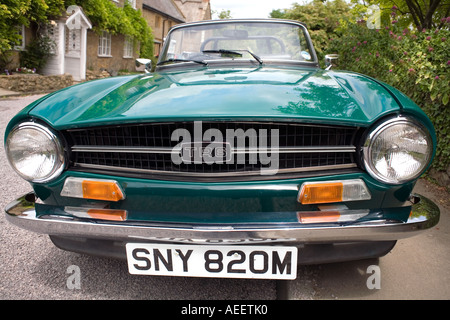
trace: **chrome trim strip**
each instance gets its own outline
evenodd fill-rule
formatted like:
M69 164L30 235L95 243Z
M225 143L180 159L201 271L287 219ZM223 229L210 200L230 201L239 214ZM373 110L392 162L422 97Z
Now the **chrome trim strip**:
M261 175L261 171L265 171L265 168L260 168L259 170L238 172L237 171L231 172L222 172L208 173L192 172L172 171L168 171L145 169L132 168L98 165L90 164L74 163L74 167L103 170L117 171L122 172L139 173L158 174L178 176L210 177L219 177L240 176L244 176ZM277 170L273 169L275 175L276 174L304 172L327 170L342 169L356 168L357 164L352 163L350 164L332 165L326 166L306 167L302 168L280 169Z
M82 146L76 145L71 148L72 152L99 152L122 153L148 153L167 154L171 154L172 150L180 152L182 148L147 147L120 147L98 146Z
M326 147L316 146L311 147L284 147L260 149L261 148L234 148L231 150L233 154L242 154L265 153L321 153L330 152L343 153L345 152L352 153L356 152L356 146L338 146L340 147L332 146ZM147 153L170 154L173 152L181 152L181 147L172 148L166 147L121 147L99 146L90 146L76 145L71 148L72 152L99 152L122 153Z
M325 124L309 123L285 122L267 121L255 121L241 120L238 118L231 122L224 120L197 120L207 123L227 123L250 124L254 124L277 125L284 125L304 127L321 128L342 128L353 129L357 130L360 127L343 126L329 125ZM157 122L131 123L125 126L129 126L154 125L163 125L181 123L192 123L196 121L194 120L191 121L173 121ZM95 127L90 128L90 127L83 128L67 129L67 132L71 132L84 131L94 129L116 127L123 127L123 123L122 125L114 125Z
M305 24L297 21L284 19L253 18L255 19L226 19L220 20L198 21L187 23L179 24L173 27L167 35L166 39L170 38L172 32L180 28L190 27L198 25L232 23L240 22L247 23L269 23L288 24L295 25L300 28L304 30L305 40L307 43L307 47L310 48L311 53L312 57L312 61L298 61L298 65L314 65L318 66L318 59L317 54L314 47L308 30ZM164 43L164 50L169 42ZM157 61L160 62L160 60Z
M139 224L135 222L117 222L75 218L60 208L54 210L54 214L38 217L35 208L35 194L31 193L9 204L6 208L6 217L8 221L20 227L34 232L52 235L110 239L126 239L130 241L148 238L165 238L200 239L212 242L246 239L287 239L291 242L335 242L396 240L413 236L436 225L440 217L440 211L436 204L424 197L420 196L420 202L412 206L411 215L407 222L381 220L356 222L348 224L330 223L304 225L300 223L271 223L257 224L251 223L229 224L196 224L198 225L143 222ZM351 213L351 209L347 211L342 213Z
M356 146L341 146L337 147L333 146L326 147L316 146L311 147L279 147L274 149L268 148L264 149L258 148L233 148L231 152L239 154L245 153L243 154L260 153L280 153L278 154L285 153L323 153L330 152L343 153L347 152L348 153L352 153L356 152Z

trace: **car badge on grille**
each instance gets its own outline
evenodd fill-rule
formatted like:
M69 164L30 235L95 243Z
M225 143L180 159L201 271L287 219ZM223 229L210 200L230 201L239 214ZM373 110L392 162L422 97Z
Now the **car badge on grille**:
M202 141L194 142L181 143L181 156L183 163L188 163L200 164L204 163L208 164L217 163L225 163L231 161L232 153L231 144L228 142Z

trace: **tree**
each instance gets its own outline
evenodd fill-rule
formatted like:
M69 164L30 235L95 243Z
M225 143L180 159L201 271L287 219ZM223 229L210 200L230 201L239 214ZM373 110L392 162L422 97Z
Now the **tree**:
M0 7L0 55L4 55L7 51L11 49L20 42L21 38L17 31L17 26L24 25L28 27L33 23L47 22L49 16L56 16L60 15L64 7L64 0L2 0Z
M319 0L312 0L311 2L304 4L294 3L292 8L284 10L273 10L270 15L273 18L281 18L295 20L305 23L307 26L319 59L319 61L322 61L324 56L327 52L330 40L339 36L340 34L339 27L342 22L343 21L354 18L350 11L350 5L344 0L325 1Z
M373 4L379 5L380 9L389 15L393 7L395 9L397 16L392 15L393 20L398 18L401 24L405 26L414 25L418 31L422 31L424 29L439 28L443 27L446 23L444 19L450 15L450 2L445 0L370 0L366 0L361 4L359 0L353 0L352 3L366 6Z
M398 9L401 14L409 14L414 24L419 31L423 29L429 29L433 27L437 26L442 18L447 16L450 12L450 3L439 0L426 0L422 1L412 0L404 0L402 1L396 1L400 3L399 4ZM394 1L391 1L395 5Z
M286 17L286 10L284 9L273 9L269 16L270 18L283 19Z
M232 18L230 10L226 10L222 9L220 12L215 10L212 11L213 16L214 15L217 15L218 19L230 19Z

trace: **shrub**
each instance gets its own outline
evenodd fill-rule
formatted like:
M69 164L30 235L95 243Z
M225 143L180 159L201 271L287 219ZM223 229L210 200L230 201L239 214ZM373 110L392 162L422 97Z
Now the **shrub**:
M437 133L438 142L436 158L432 166L438 170L446 170L450 164L450 107L449 103L450 91L450 58L449 54L450 38L450 18L447 18L447 22L442 29L415 31L400 28L394 20L390 25L377 30L367 28L364 21L346 24L341 37L333 40L330 44L330 52L339 53L339 68L357 72L368 75L390 84L406 94L427 113L434 125Z
M30 42L26 47L26 50L20 52L20 60L21 66L31 69L35 68L38 72L42 70L46 63L52 51L54 50L55 44L50 38L46 36L39 35Z

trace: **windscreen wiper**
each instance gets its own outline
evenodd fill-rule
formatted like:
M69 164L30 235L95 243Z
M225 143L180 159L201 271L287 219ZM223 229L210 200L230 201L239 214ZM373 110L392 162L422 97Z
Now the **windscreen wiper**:
M201 52L204 53L218 53L226 55L242 57L242 54L238 52L230 50L220 49L218 50L205 50Z
M201 52L204 53L218 53L223 54L236 55L240 57L242 57L242 54L237 51L243 51L249 53L261 66L263 63L263 62L260 57L259 57L253 53L249 50L242 49L236 50L230 50L221 49L217 50L205 50Z
M183 59L169 59L167 60L162 61L158 63L157 62L157 66L162 65L169 63L182 62L192 62L200 64L207 66L208 64L204 61L195 60Z

